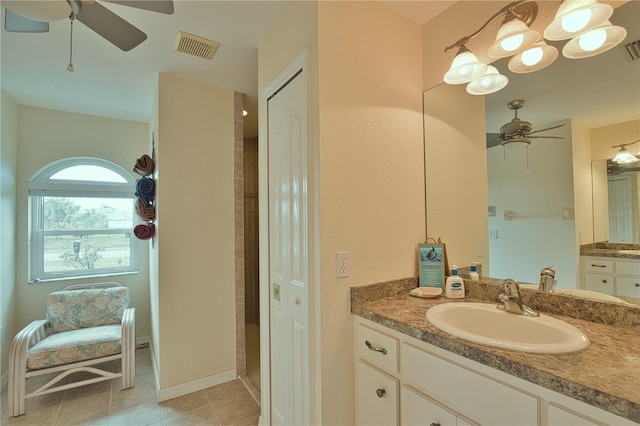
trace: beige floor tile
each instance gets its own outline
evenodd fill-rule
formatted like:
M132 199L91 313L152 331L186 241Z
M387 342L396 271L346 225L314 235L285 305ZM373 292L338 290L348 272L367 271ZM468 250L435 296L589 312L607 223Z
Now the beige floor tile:
M179 415L198 408L209 405L209 401L205 392L206 391L199 391L187 395L176 398L160 403L162 410L163 419L168 419L176 417Z
M56 420L56 425L63 425L65 426L79 424L108 425L109 409L111 393L103 393L103 394L91 396L71 402L62 404L60 410L59 414Z
M138 384L132 388L123 390L119 388L112 390L112 395L110 412L112 413L117 410L131 407L135 405L150 402L152 402L157 405L156 400L155 387L150 384Z
M105 381L70 389L64 392L64 397L62 401L63 404L73 401L91 396L98 395L105 393L110 393L112 388L112 380Z
M179 415L173 418L164 420L164 426L185 426L214 425L218 425L222 424L219 422L213 409L209 404L205 406L201 407Z
M161 409L155 401L148 401L115 410L112 408L112 414L109 415L109 426L143 426L150 425L155 423L162 422L162 413Z
M259 423L259 416L255 416L240 421L233 424L229 426L257 426Z
M260 408L253 398L246 389L240 380L235 380L205 390L213 408L222 424L230 424L253 417L260 414Z

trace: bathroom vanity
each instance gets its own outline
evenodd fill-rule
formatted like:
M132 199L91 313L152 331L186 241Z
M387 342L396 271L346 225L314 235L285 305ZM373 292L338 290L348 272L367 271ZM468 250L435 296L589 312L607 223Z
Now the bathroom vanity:
M584 245L580 248L583 287L587 290L595 291L620 297L640 299L640 245L595 243L588 245Z
M351 288L351 310L354 315L354 347L356 379L356 423L363 425L425 424L430 425L631 425L640 423L640 333L640 318L637 307L613 304L523 290L523 297L527 303L544 313L561 319L585 332L591 341L589 348L577 353L560 355L538 354L499 349L469 342L440 331L427 320L426 313L430 307L453 301L444 298L420 299L409 296L409 291L418 284L415 278ZM482 282L465 282L467 296L466 301L491 303L496 300L501 287ZM582 318L574 318L579 311L587 315Z

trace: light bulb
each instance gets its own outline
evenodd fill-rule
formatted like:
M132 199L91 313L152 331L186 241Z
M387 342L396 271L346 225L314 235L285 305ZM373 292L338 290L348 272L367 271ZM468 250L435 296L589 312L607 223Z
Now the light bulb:
M587 33L579 37L578 44L581 49L585 51L593 51L601 47L604 43L607 37L606 30L604 29L599 29Z
M543 49L540 47L535 47L526 51L521 54L522 63L528 66L532 66L539 63L543 56Z
M571 13L569 16L564 17L561 21L561 25L564 30L569 33L574 33L578 31L583 29L589 22L591 18L592 14L591 9L588 8Z
M524 34L516 34L516 35L503 39L500 43L501 47L506 51L510 52L515 50L519 48L522 44L524 39Z

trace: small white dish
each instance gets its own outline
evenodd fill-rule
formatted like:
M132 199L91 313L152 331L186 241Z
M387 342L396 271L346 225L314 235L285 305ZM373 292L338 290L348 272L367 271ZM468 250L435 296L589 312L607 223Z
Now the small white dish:
M435 298L441 295L443 291L440 287L417 287L410 291L410 295L415 297L424 298Z

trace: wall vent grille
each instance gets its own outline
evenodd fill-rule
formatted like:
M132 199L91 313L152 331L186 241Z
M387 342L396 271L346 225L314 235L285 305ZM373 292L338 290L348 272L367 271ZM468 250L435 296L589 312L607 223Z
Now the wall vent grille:
M627 53L628 53L628 57L633 61L640 59L640 40L636 40L636 41L625 44L624 47Z
M183 31L179 31L179 35L176 50L183 53L199 57L205 59L211 60L215 54L220 44L220 43L197 36Z

